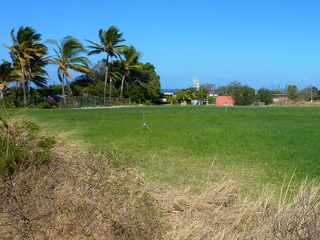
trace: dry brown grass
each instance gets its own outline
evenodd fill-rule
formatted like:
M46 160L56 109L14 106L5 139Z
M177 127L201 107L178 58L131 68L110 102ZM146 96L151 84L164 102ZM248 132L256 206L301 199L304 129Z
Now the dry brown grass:
M26 169L21 170L10 176L2 177L0 184L0 239L114 239L161 239L164 231L161 219L161 213L155 200L145 190L143 181L134 170L115 167L110 164L105 157L81 152L71 146L58 145L55 149L50 162L39 166L30 166Z
M273 239L290 240L313 240L320 239L320 194L319 187L314 186L302 185L296 196L290 200L283 197L279 200L279 204L276 204L272 195L266 192L261 193L260 200L244 199L240 196L240 190L235 183L227 181L223 183L212 184L200 194L196 194L188 190L184 191L168 190L153 190L155 196L166 211L166 216L170 222L171 228L165 235L165 239L172 240L237 240L262 239L269 240Z

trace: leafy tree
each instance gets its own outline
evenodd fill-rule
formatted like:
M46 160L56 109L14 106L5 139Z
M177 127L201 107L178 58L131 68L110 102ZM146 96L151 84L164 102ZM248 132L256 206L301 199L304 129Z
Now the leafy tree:
M46 84L46 78L47 74L44 68L47 63L46 54L47 56L47 48L41 41L41 34L37 33L33 28L29 27L20 27L16 34L14 30L11 31L12 46L7 47L10 51L11 57L13 61L14 70L16 78L19 79L19 82L23 90L23 101L24 105L27 105L27 88L30 89L30 81L34 82L36 85L43 86Z
M136 103L140 103L139 104L146 101L147 100L146 97L147 93L146 88L140 85L130 85L129 90L128 88L128 93L130 97L130 100Z
M5 86L10 82L13 80L13 69L11 63L7 62L8 61L3 61L0 65L0 84L3 84ZM3 89L0 89L0 99L4 98L3 97Z
M99 54L103 53L107 55L106 62L105 74L104 95L104 104L106 104L106 91L109 74L108 69L109 71L109 61L113 59L114 58L121 58L121 55L126 46L122 44L125 41L122 36L123 35L115 26L111 26L110 28L104 31L103 30L99 30L99 36L100 42L98 43L91 41L87 40L91 44L89 47L91 50L88 55ZM111 102L112 77L110 78L109 87L109 99L111 104Z
M195 88L190 88L178 90L176 93L176 100L181 103L185 101L189 103L194 99L202 100L206 100L207 98L207 88L201 86L198 92Z
M241 84L237 82L234 82L227 86L226 85L226 90L225 88L226 93L232 96L235 100L236 105L243 105L241 106L249 105L253 104L256 98L255 95L255 89L245 85L241 85Z
M205 100L207 97L207 92L205 88L200 88L199 91L196 92L197 98L201 100Z
M123 66L121 61L114 61L109 64L109 76L114 80L115 80L112 86L113 92L119 92L121 95L121 88L123 88L123 97L129 98L134 102L139 102L139 103L147 101L157 102L159 100L160 92L160 77L156 72L155 68L152 64L148 63L145 64L141 63L135 63L134 67L130 67L130 74L127 75L126 79L123 83L123 75L124 71ZM95 92L99 95L104 95L101 92L101 83L105 78L105 72L106 60L101 60L95 67L96 76L93 80L91 85L86 88L86 91L91 94ZM138 90L142 92L138 94ZM103 87L102 90L103 93Z
M184 102L185 101L190 103L191 101L191 100L195 99L196 95L195 93L195 89L193 88L189 88L185 89L182 89L177 91L176 94L177 101L182 102Z
M267 105L272 104L273 102L273 96L272 91L269 90L265 88L261 88L260 90L259 88L257 95L257 99L261 102L262 102Z
M143 93L143 97L140 101L151 100L149 101L155 102L159 99L160 93L160 78L156 71L154 66L152 64L148 63L144 64L140 63L139 66L131 70L130 74L127 80L127 87L130 88L134 88L136 90L138 89L134 86L139 86ZM127 96L131 98L132 99L136 99L135 95L135 91L130 91ZM140 93L139 96L141 96Z
M208 99L208 103L211 104L215 104L216 102L216 97L214 96L209 96Z
M71 93L70 83L73 79L72 75L70 71L71 70L84 73L90 74L91 72L89 65L89 60L85 57L80 55L86 51L83 45L75 38L71 36L67 36L60 42L53 40L49 40L49 42L55 45L54 51L55 55L50 61L51 64L57 65L58 69L58 77L61 84L62 94L65 107L67 102L65 87L67 87Z
M297 100L298 98L298 87L295 85L288 85L287 90L288 94L288 98L291 100Z
M53 84L55 85L51 85L44 88L39 88L35 90L40 96L45 97L56 95L59 95L61 92L62 91L60 83L59 85L57 84Z

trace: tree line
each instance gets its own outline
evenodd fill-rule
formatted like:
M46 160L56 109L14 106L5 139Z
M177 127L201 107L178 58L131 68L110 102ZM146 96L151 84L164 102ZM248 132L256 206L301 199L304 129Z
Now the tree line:
M31 97L36 97L44 99L52 94L61 95L61 100L64 106L68 106L68 99L77 95L85 95L102 96L104 105L111 104L113 98L124 99L130 99L134 102L139 102L154 101L159 97L160 91L160 78L152 64L141 62L141 53L137 51L135 47L127 45L122 33L114 25L105 30L98 30L98 41L86 40L88 45L86 46L73 36L67 36L60 41L52 39L43 42L41 34L31 27L27 27L21 26L16 33L14 29L9 33L12 41L11 45L5 45L9 52L11 60L2 60L0 67L0 99L11 96L18 105L20 101L25 106L29 105ZM48 74L45 66L50 64L56 66L59 85L48 85ZM92 55L100 55L104 57L96 64L92 64L87 57ZM49 57L49 45L52 46L53 55ZM74 72L82 74L75 78L73 76Z
M192 100L199 100L203 102L215 103L215 96L220 95L220 96L225 95L232 96L235 100L235 104L241 106L246 106L255 104L264 105L268 105L273 103L273 99L278 97L282 97L287 98L289 102L295 103L293 102L313 101L320 100L320 89L314 86L307 87L300 89L295 85L290 84L283 89L272 89L264 88L256 89L238 82L232 82L230 84L216 88L211 84L205 84L201 86L198 90L195 88L189 88L181 89L177 90L176 94L169 99L170 103L191 103Z

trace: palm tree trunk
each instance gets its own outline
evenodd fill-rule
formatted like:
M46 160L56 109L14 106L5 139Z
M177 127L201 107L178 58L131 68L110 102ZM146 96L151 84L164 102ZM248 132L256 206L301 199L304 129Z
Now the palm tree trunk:
M106 105L106 100L107 84L108 79L109 75L108 77L109 73L109 54L107 57L106 64L105 75L104 90L104 105Z
M65 78L66 82L66 84L65 84L68 90L70 96L72 96L73 95L72 90L70 86L70 85L73 80L73 79L71 76L68 80L68 78Z
M66 102L67 106L69 101L69 105L71 101L70 100L70 99L72 96L73 95L72 90L70 86L70 82L72 82L72 78L68 79L69 78L63 78L66 80L65 84L65 88L67 88L68 92L64 94L66 94Z
M26 83L27 89L27 96L30 100L31 86L30 87L31 83L29 82Z
M27 106L27 97L26 86L25 81L22 81L22 85L23 95L23 102L24 106Z
M109 103L111 106L112 100L112 78L110 75L109 88Z
M63 75L63 80L61 82L62 94L63 100L63 104L65 108L67 105L67 101L65 91L64 77Z
M108 63L107 63L105 71L105 75L104 90L104 105L106 105L106 96L107 88L108 74Z
M120 98L123 99L123 95L124 83L126 76L126 74L123 74L122 80L121 83Z

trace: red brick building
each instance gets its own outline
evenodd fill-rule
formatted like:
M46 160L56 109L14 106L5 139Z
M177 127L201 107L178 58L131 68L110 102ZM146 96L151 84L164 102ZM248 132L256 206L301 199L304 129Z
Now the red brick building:
M231 96L217 96L216 101L216 107L232 106L234 106L235 102L234 98Z

